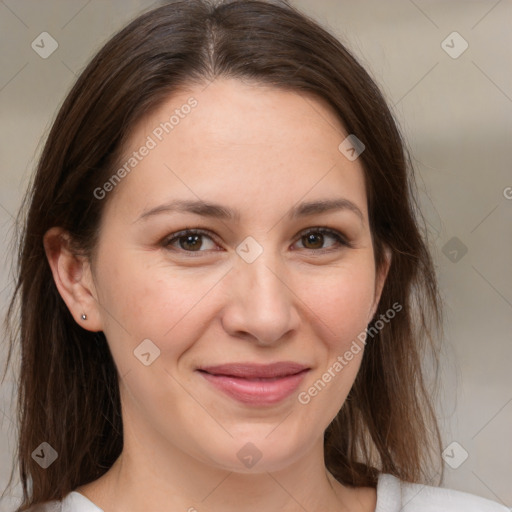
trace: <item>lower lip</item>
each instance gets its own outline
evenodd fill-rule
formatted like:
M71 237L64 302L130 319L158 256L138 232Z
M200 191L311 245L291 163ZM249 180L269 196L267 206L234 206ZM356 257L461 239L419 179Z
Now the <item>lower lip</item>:
M308 370L305 370L297 374L274 379L255 380L251 380L227 376L219 376L200 371L201 375L214 386L229 396L244 404L259 405L269 405L278 403L288 397L297 389Z

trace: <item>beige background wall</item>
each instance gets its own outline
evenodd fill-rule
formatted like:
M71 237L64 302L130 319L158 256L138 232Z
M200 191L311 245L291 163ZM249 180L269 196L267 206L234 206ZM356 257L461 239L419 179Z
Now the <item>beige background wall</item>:
M512 507L512 375L510 368L512 357L512 151L512 0L394 0L390 1L298 0L291 2L333 30L358 55L384 91L408 141L417 168L422 204L428 220L434 256L447 309L446 346L443 356L443 393L439 408L445 448L449 446L444 485L488 497ZM4 311L12 286L8 272L11 252L7 242L22 193L52 119L76 75L110 35L133 16L154 3L141 0L1 0L0 7L0 234L1 240L0 305ZM0 389L0 486L2 491L8 479L14 446L13 404L9 403L13 376ZM33 40L45 30L58 42L58 50L44 60L30 47ZM0 512L11 511L16 500L0 501ZM469 457L457 469L453 469L465 454ZM467 41L468 48L457 57Z

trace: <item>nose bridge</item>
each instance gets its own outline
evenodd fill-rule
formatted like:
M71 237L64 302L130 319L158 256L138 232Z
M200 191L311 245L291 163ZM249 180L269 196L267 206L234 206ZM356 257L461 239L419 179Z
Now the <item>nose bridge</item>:
M280 263L277 255L271 250L267 249L254 261L250 263L243 261L238 263L240 270L240 274L246 276L247 282L247 288L249 299L254 299L254 301L264 300L267 304L271 303L273 299L283 301L287 295L286 291L285 278L282 271L283 267Z
M236 264L238 274L246 290L248 302L254 302L261 303L258 307L264 306L266 304L270 306L274 301L279 302L286 300L287 294L285 290L284 276L279 275L284 273L284 267L277 251L272 248L270 243L267 238L264 246L251 237L243 241L236 250L240 258Z
M231 303L224 318L225 328L232 331L249 333L263 343L271 343L279 339L288 331L296 326L298 316L294 308L293 295L286 283L285 268L278 253L269 247L264 247L260 244L259 254L252 253L251 258L245 256L251 252L259 249L253 241L248 241L248 246L241 244L237 250L239 257L235 261L235 265L232 281L234 292ZM245 253L238 251L245 249L250 248Z

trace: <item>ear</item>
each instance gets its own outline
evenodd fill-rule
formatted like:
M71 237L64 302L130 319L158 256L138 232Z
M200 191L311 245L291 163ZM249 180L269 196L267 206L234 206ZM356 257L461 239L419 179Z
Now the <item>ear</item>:
M61 296L75 320L84 329L95 332L102 330L102 326L96 292L88 259L84 256L79 255L70 247L70 234L60 227L53 227L45 233L43 240L45 251L53 276L57 288ZM87 314L87 319L82 319L82 314Z
M375 291L374 296L373 305L371 309L371 315L367 321L371 321L376 313L382 292L389 270L391 264L392 256L391 250L388 246L384 246L384 261L381 266L376 276L375 283Z

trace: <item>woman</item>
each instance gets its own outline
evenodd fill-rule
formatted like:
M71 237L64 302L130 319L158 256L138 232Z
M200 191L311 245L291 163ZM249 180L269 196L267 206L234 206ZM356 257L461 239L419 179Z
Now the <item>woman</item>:
M20 248L19 279L9 314L14 326L16 299L21 306L21 340L19 465L25 495L18 510L64 510L91 512L187 510L352 511L445 510L506 511L501 505L470 494L424 485L441 479L440 438L421 363L425 348L436 357L441 307L431 258L415 207L413 181L398 130L376 85L340 42L296 10L280 2L239 1L214 4L195 0L171 3L140 16L109 41L86 68L62 105L47 141L27 200L28 214Z

